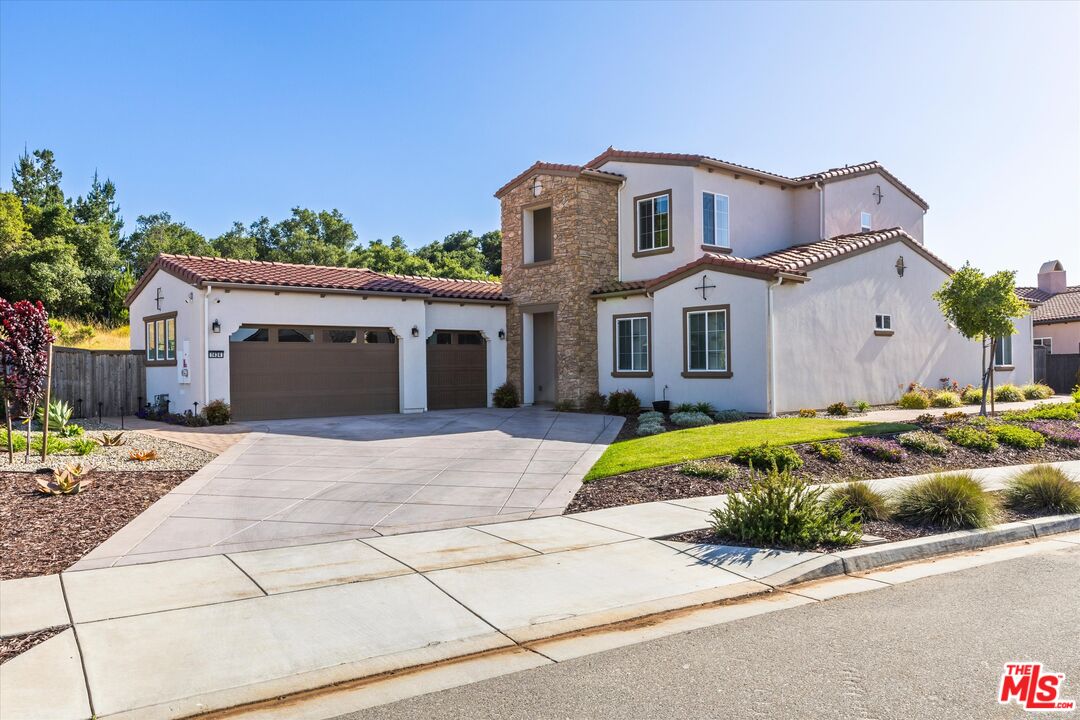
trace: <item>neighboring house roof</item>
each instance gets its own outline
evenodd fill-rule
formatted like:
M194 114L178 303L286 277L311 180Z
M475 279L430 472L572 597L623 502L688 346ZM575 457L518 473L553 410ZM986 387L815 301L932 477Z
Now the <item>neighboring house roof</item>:
M364 268L335 267L209 257L160 254L126 298L128 305L139 294L156 271L163 270L193 285L219 284L290 288L381 294L406 295L437 298L507 302L499 282L397 275L381 273Z
M1080 286L1069 286L1064 291L1057 293L1052 293L1032 287L1018 287L1017 292L1023 300L1040 303L1033 313L1033 324L1046 324L1076 322L1080 322Z
M620 150L611 147L587 163L584 167L597 169L607 162L620 161L700 166L701 165L717 167L739 173L745 173L760 178L794 186L804 186L819 182L825 183L873 173L879 173L895 185L921 207L924 211L929 209L928 203L913 190L885 168L881 163L874 161L841 167L801 176L791 177L703 155L693 154L648 152Z
M892 242L901 241L947 274L955 272L948 264L926 249L899 227L884 230L837 236L825 240L793 246L752 258L708 254L655 279L625 283L610 283L593 291L592 296L625 295L653 291L705 268L769 278L782 273L796 280L805 277L806 271Z
M592 177L596 179L613 182L620 182L625 179L623 175L590 168L586 166L552 163L537 161L527 169L505 184L495 192L494 196L499 199L510 190L529 177L539 173L572 177L577 176Z

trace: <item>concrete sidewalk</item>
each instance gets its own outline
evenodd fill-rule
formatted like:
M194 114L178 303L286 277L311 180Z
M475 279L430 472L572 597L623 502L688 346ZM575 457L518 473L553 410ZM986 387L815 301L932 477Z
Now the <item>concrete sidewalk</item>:
M725 495L622 507L576 514L403 535L235 553L0 582L0 635L13 635L69 623L74 626L5 664L0 680L0 699L6 720L26 718L178 718L378 674L542 640L558 653L562 635L667 611L768 592L775 588L842 572L861 549L828 554L675 543L653 538L708 526L708 511L726 501ZM972 470L992 490L1019 467ZM897 488L918 479L914 477L871 481L879 489ZM1032 525L1018 522L1016 538L1035 537ZM1080 477L1080 460L1055 465ZM513 655L526 666L550 655Z

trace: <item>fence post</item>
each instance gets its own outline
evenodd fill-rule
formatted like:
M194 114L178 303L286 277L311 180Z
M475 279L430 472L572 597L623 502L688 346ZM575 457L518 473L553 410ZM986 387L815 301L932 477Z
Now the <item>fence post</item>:
M52 367L53 363L53 346L51 342L48 347L47 368L46 376L42 431L41 461L44 462L47 456L47 445L48 441L51 392Z

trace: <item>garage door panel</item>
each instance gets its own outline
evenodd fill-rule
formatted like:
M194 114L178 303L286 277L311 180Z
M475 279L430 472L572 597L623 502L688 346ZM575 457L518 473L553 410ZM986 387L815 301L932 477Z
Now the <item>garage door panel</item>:
M230 390L234 416L240 419L265 419L384 413L399 412L398 344L394 343L331 343L330 334L317 327L312 335L314 342L275 343L277 333L270 333L271 342L230 342Z
M445 409L479 407L487 407L487 360L486 346L479 333L460 331L436 331L429 340L427 348L428 409Z

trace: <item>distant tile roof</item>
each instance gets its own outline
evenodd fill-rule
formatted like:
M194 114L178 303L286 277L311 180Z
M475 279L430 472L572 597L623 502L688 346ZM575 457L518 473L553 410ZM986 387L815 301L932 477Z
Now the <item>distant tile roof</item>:
M815 182L826 182L878 172L892 182L926 211L929 207L925 200L885 168L881 163L874 161L830 169L806 175L791 177L704 155L696 154L649 152L620 150L610 147L605 151L586 163L584 167L597 169L609 161L652 162L669 164L692 165L714 165L737 171L743 171L761 178L797 186L809 185Z
M584 175L604 180L620 181L625 177L620 174L603 171L586 166L554 163L538 161L498 189L494 194L497 199L527 178L536 174L548 174L568 176Z
M1045 324L1069 322L1080 322L1080 286L1069 286L1063 291L1055 294L1032 287L1017 287L1017 293L1023 299L1039 303L1033 313L1033 323L1038 324Z
M194 285L217 283L381 293L453 299L507 302L500 282L397 275L382 273L363 268L336 267L194 256L160 254L127 297L128 304L138 295L156 270L164 270Z
M726 255L707 254L668 273L650 280L610 283L591 292L595 296L625 294L632 294L643 290L650 291L697 271L701 268L708 267L767 278L783 273L797 277L805 275L806 271L840 258L879 245L898 240L904 241L916 252L923 256L946 273L952 274L954 270L949 265L926 249L899 227L885 230L837 236L825 240L793 246L751 258L743 258Z

